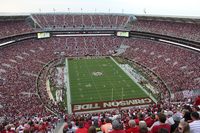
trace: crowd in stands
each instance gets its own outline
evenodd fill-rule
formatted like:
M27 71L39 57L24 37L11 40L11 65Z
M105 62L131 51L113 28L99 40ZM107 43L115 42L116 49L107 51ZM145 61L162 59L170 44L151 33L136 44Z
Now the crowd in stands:
M110 29L115 28L124 28L124 27L128 21L130 16L126 15L106 14L32 14L32 17L38 25L42 28L64 28L62 29L69 28L106 28Z
M180 100L184 100L184 98L190 98L194 96L190 93L188 92L184 97L183 91L188 90L186 91L198 90L200 85L200 78L199 80L200 74L200 54L197 52L195 52L174 46L165 44L166 43L151 41L153 40L137 39L128 39L130 40L126 40L125 44L130 46L131 47L125 51L122 56L135 61L145 66L154 72L164 80L164 81L171 91L175 94L174 99L174 100L178 101Z
M97 133L95 132L102 133L199 133L200 127L200 107L187 103L182 104L162 104L152 105L144 107L134 107L126 109L117 109L110 111L101 112L95 113L84 113L80 114L66 115L65 118L66 123L63 129L63 133Z
M19 46L18 42L16 45L10 47L2 48L1 51L1 57L5 57L0 59L1 64L0 81L1 79L0 85L1 95L0 99L2 107L0 112L0 116L6 116L7 118L8 119L15 120L15 116L16 117L20 115L32 115L36 113L34 112L40 112L41 114L46 113L45 108L44 110L44 105L42 105L36 93L35 83L37 75L37 74L42 67L43 64L41 62L45 62L45 60L49 58L40 57L37 53L41 53L44 49L41 47L35 47L35 44L32 44L31 42L32 41L28 42L19 43L22 44L23 48ZM30 45L25 45L28 43ZM44 58L44 60L41 59Z
M180 22L170 21L148 20L140 20L138 19L137 21L133 23L132 29L133 31L137 31L153 33L157 34L166 35L174 37L182 38L187 40L196 41L200 42L200 37L199 39L200 33L200 32L198 29L200 28L200 24L196 23L188 23Z
M53 133L55 132L55 128L60 121L60 120L61 119L56 116L49 115L45 114L46 115L40 115L36 114L32 116L19 116L17 120L16 121L12 123L5 121L0 122L0 133Z
M131 60L131 62L137 71L139 71L140 74L144 76L142 77L147 77L145 78L149 80L147 81L143 80L138 83L141 85L146 87L148 88L145 88L148 92L149 93L152 95L153 94L156 99L159 100L166 100L164 101L169 102L171 100L170 91L169 87L167 85L166 87L165 81L164 81L155 73L147 67L146 66L139 63L135 61ZM153 86L153 87L149 87L151 86ZM149 85L150 83L150 86Z
M0 39L3 38L10 36L21 34L25 33L29 33L33 31L32 27L25 22L25 20L12 20L7 21L0 21Z
M59 121L63 118L66 122L63 127L63 133L125 133L199 133L200 127L200 110L199 106L200 104L196 105L196 103L189 102L168 104L160 102L161 103L140 107L131 107L124 109L117 108L109 111L102 111L90 113L67 114L60 118L52 115L44 114L35 114L31 116L18 116L14 122L7 122L4 118L4 120L0 122L0 132L3 133L53 133L56 126Z

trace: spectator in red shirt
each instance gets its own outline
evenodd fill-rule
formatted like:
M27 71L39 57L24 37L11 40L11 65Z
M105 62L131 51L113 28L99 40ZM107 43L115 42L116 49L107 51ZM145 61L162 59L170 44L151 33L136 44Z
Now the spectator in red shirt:
M149 115L144 119L145 123L146 121L147 127L151 127L153 125L154 121L152 118L152 115L151 114L147 114Z
M84 127L84 124L81 120L79 123L79 127L76 131L76 133L88 133L88 129Z
M142 121L144 118L144 116L140 111L137 115L137 119L135 119L136 124L139 125L139 121Z
M165 128L160 128L158 131L158 133L168 133L168 130Z
M158 133L158 131L162 128L164 128L168 130L168 133L170 133L171 128L169 124L165 124L166 118L167 117L163 114L161 113L159 114L158 115L158 119L160 123L161 124L153 126L153 128L151 130L152 133Z
M195 100L194 105L196 106L200 105L200 96L198 96Z
M89 120L88 119L85 123L84 121L84 127L88 129L89 129L89 128L92 124L93 123Z
M5 130L5 133L15 133L15 131L11 129L11 127L12 126L8 125L6 127L7 130ZM2 133L3 133L3 132L2 131Z
M125 131L127 133L139 133L139 127L136 126L135 120L129 120L129 123L128 123L130 127L130 128Z

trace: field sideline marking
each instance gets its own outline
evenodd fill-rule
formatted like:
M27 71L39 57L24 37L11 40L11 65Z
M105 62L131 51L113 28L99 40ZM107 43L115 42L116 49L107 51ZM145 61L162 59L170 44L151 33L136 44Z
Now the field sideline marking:
M127 74L127 76L131 78L133 82L137 84L150 98L156 103L157 103L157 100L151 95L138 83L137 83L132 75L123 69L121 67L110 55L110 59L118 66Z
M111 101L115 100L114 99L114 91L115 87L110 80L108 80L112 87L111 97ZM107 62L107 59L106 62L107 63L109 64L111 62ZM100 66L101 71L102 69L102 67ZM109 79L106 77L105 75L106 79ZM99 67L99 64L98 65ZM107 67L108 67L108 66L107 65Z
M65 61L65 65L64 78L66 90L67 96L67 105L68 113L71 114L72 113L71 102L71 92L70 88L69 73L69 69L68 60L66 57Z

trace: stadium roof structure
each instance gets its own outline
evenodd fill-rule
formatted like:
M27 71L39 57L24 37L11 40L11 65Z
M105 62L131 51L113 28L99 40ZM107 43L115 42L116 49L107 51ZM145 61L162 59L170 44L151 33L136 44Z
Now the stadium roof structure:
M174 16L158 15L142 15L138 14L134 15L135 14L118 13L92 13L76 12L44 12L28 13L1 13L0 11L0 21L6 20L10 20L15 19L15 20L19 19L20 20L25 18L31 15L32 14L52 14L56 15L63 14L70 14L74 15L79 14L85 15L83 14L88 14L95 15L93 14L105 15L105 14L109 15L109 14L113 15L134 16L139 20L149 20L166 21L174 22L191 23L200 23L200 17L192 16Z
M138 19L139 20L150 20L165 21L176 22L191 23L200 23L200 17L184 16L162 16L158 15L160 16L146 15L135 15Z

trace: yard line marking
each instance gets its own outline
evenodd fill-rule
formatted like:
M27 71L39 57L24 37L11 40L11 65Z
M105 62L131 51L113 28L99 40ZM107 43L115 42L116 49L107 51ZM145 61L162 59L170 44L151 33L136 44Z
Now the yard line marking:
M105 81L109 81L109 82L112 87L112 90L111 97L112 97L111 99L113 102L114 98L114 94L113 96L115 86L114 86L110 80L108 79L107 79L106 75L105 77L106 77L107 80ZM102 67L100 65L100 69L102 69ZM107 60L106 63L109 63ZM99 64L98 65L99 67ZM102 70L102 71L103 71L104 70Z
M96 91L100 100L102 100L102 97L100 95L95 83L94 80L90 74L89 70L86 63L86 60L84 60L85 66L88 72L88 74L89 74L92 81L94 85Z

